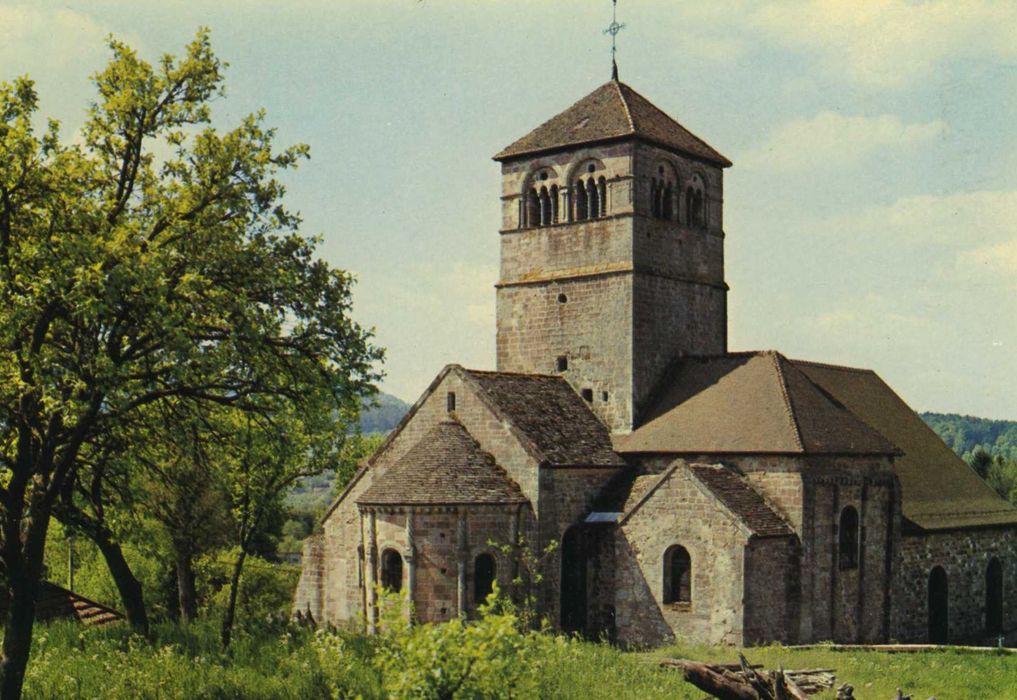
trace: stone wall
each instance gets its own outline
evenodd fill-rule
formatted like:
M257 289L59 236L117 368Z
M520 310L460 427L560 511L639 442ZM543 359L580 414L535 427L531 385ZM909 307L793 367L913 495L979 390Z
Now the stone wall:
M497 343L498 369L503 371L560 374L580 393L588 388L593 412L613 430L631 425L632 347L631 342L632 310L631 306L632 284L629 275L611 274L500 288L497 297ZM568 365L567 371L557 372L557 357L566 357Z
M824 460L811 458L803 476L803 521L801 535L803 547L803 596L801 637L803 641L870 642L884 641L888 637L890 606L889 597L895 548L894 526L899 517L899 486L889 461L844 458ZM858 512L860 523L858 566L845 568L839 554L839 522L842 514L849 505Z
M800 570L801 549L797 538L791 537L750 538L745 550L745 584L743 634L743 644L747 646L774 642L793 643L798 642L801 595Z
M546 557L542 566L543 582L540 593L540 611L555 628L560 627L561 615L562 542L566 532L572 527L582 523L583 518L591 509L594 500L620 470L613 468L545 468L540 471L541 499L538 513L539 525L539 541L527 543L534 553L541 553L552 541L558 544ZM593 586L591 581L589 600L596 598L604 589ZM592 573L598 569L597 562L591 561L589 569Z
M743 614L746 530L685 468L678 468L616 532L614 543L615 577L615 625L619 641L631 645L657 645L675 638L684 643L722 644L741 645L744 641ZM691 555L691 603L663 603L664 555L671 545L683 545Z
M933 567L940 566L946 571L948 587L948 638L950 642L978 641L985 636L986 588L986 573L989 562L994 557L999 559L1003 573L1003 629L1011 631L1017 628L1017 528L1010 527L972 528L937 532L907 533L901 537L899 558L892 598L893 612L892 638L901 642L928 642L929 577Z
M294 596L293 613L311 614L316 621L322 620L322 593L325 573L324 538L320 533L308 537L303 544L301 575Z

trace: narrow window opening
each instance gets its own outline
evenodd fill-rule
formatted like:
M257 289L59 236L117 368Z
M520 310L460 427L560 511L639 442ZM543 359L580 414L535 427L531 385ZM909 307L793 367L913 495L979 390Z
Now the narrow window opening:
M860 532L858 512L853 506L847 506L841 513L839 524L839 569L854 569L858 567L859 556Z
M401 589L403 572L403 561L401 555L393 549L385 549L382 555L382 562L381 583L384 589L390 592L398 593Z
M607 391L603 391L602 394L602 400L606 402L609 400L609 394Z
M447 392L446 403L447 412L454 412L456 409L456 396L455 392Z
M558 356L556 360L556 371L560 372L564 372L568 370L568 360L567 356Z
M691 559L688 551L682 545L673 545L667 549L664 556L663 587L663 599L665 603L687 603L691 601Z
M590 403L594 402L593 401L593 390L589 388L585 388L581 390L581 395L584 400Z
M475 560L474 579L474 596L475 604L479 606L484 603L493 592L496 575L496 562L494 558L491 554L486 553L478 555Z

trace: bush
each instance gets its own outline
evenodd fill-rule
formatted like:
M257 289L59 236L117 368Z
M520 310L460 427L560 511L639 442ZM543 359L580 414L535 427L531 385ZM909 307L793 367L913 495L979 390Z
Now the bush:
M288 618L296 586L300 575L299 567L274 563L255 556L247 556L241 577L237 609L237 625L263 624L267 621L278 622ZM219 621L228 603L230 577L239 549L220 550L201 557L195 566L199 600L203 602L202 613Z
M354 650L351 637L338 633L320 633L315 642L320 666L329 674L333 691L337 697L352 697L354 692L367 696L365 689L374 681L384 697L398 699L534 698L540 696L542 668L554 646L567 646L572 642L541 633L524 630L516 613L509 604L494 597L482 608L479 620L467 621L456 618L445 623L409 625L405 617L406 599L382 593L380 597L381 631L376 637ZM372 678L357 658L364 659L366 655L377 674Z

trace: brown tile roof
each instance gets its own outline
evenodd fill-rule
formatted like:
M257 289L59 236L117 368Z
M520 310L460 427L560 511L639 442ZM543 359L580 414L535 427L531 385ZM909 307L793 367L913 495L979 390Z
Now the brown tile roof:
M43 581L41 585L37 601L36 618L40 621L47 621L57 619L73 619L85 625L101 625L123 619L123 615L114 609L84 597L55 584ZM0 611L5 613L6 604L0 601Z
M494 458L482 449L460 423L449 420L435 426L401 457L376 477L373 483L357 500L358 505L404 505L501 504L526 502L518 487L495 462Z
M606 83L559 114L542 124L495 155L495 161L584 144L633 137L642 139L724 167L731 166L730 161L626 84L613 80Z
M538 457L553 466L624 466L624 460L612 450L609 432L593 413L589 406L561 376L463 370L464 374L475 382L497 410L530 442Z
M615 436L615 449L621 453L671 453L896 454L897 448L881 434L867 425L828 392L811 380L796 365L773 351L684 358L673 366L640 426L629 435Z
M746 480L731 469L720 465L704 465L694 464L689 467L694 476L712 493L758 537L785 536L795 534L788 525L751 486Z
M902 450L904 454L895 460L895 470L902 487L902 507L905 518L924 530L1017 523L1017 510L999 496L925 424L917 414L876 374L870 370L849 368L799 361L791 361L798 369L868 424L878 430Z

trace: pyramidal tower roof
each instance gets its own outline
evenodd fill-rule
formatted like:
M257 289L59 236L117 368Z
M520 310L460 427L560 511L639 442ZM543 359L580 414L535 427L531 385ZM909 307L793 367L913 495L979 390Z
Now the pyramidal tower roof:
M513 143L494 156L494 160L502 160L580 145L626 138L638 138L723 167L733 165L729 160L626 84L616 80L611 80Z

